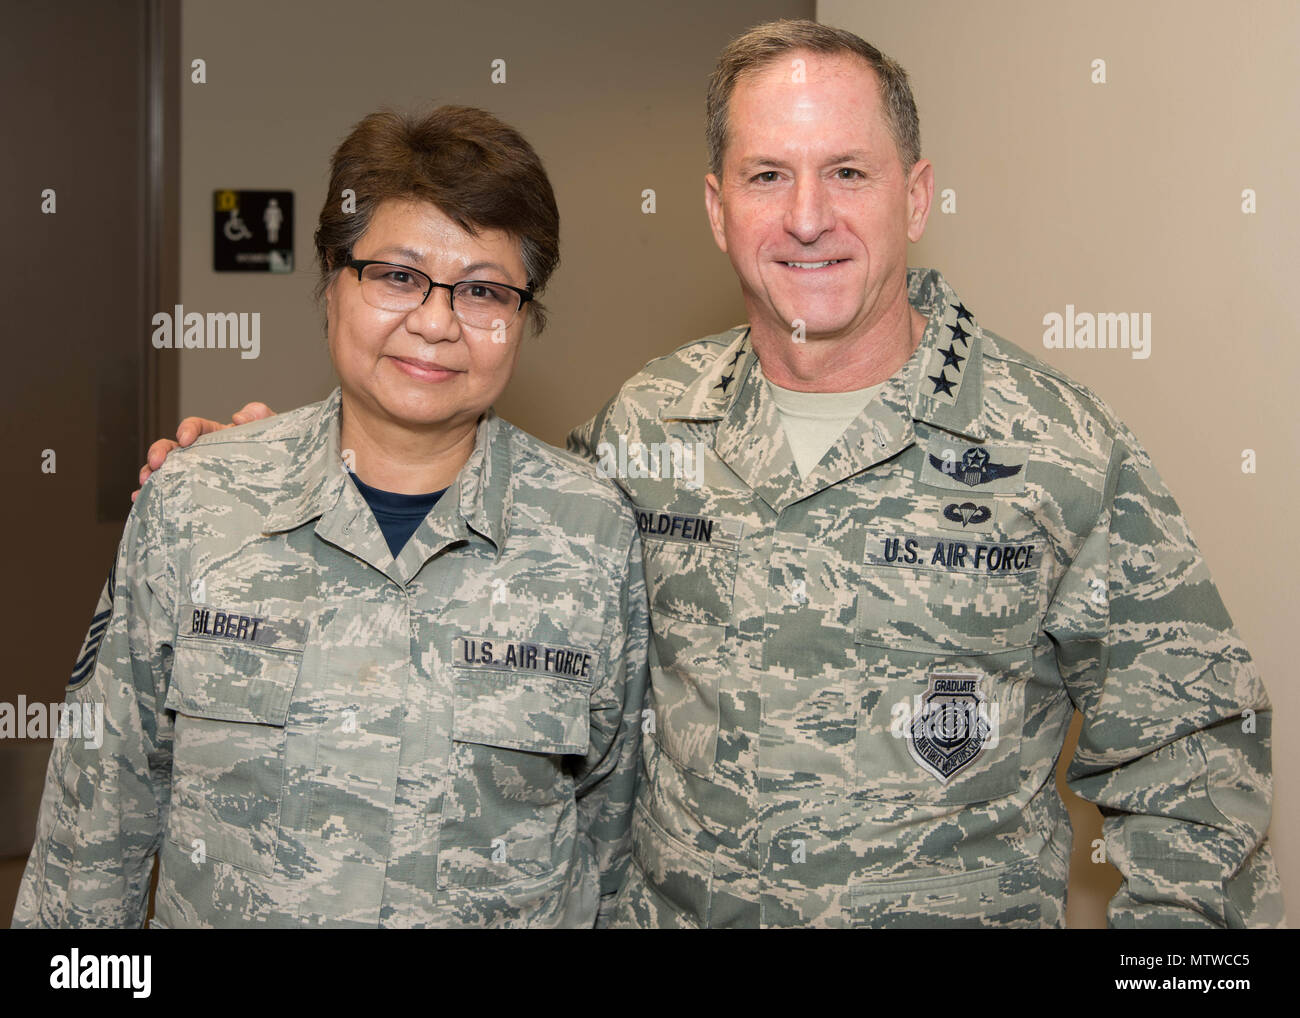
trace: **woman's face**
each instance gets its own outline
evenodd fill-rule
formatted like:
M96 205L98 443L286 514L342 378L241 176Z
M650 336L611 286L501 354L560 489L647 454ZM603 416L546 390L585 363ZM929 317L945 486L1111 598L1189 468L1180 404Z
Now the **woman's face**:
M423 304L408 312L381 310L365 302L355 269L344 269L327 290L328 337L331 355L349 409L374 421L425 431L471 425L500 395L512 375L527 314L525 305L504 330L466 326L451 312L450 291L435 286ZM466 233L430 202L391 200L379 204L368 229L353 249L353 259L391 262L421 270L436 282L453 284L469 278L526 287L526 275L519 241L503 231L483 229L476 238Z

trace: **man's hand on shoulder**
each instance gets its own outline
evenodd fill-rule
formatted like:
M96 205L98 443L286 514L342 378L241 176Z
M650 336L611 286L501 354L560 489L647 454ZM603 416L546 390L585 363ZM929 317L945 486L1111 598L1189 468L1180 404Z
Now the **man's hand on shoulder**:
M262 402L250 402L233 414L230 424L223 424L213 420L196 417L188 417L182 420L177 430L176 440L161 439L153 443L148 450L146 464L140 468L139 482L142 486L150 475L161 467L169 454L176 449L190 446L201 436L231 427L274 416L275 412ZM131 496L134 503L140 492L138 488Z

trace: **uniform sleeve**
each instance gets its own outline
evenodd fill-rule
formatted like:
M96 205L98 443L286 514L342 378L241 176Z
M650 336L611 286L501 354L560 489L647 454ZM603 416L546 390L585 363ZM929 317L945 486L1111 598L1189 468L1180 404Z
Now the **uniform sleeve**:
M631 534L622 573L616 613L610 625L606 669L601 685L592 691L589 751L577 775L576 798L580 833L590 841L600 874L600 900L596 926L605 926L615 897L624 880L631 853L631 821L640 766L641 729L648 675L649 618L640 538L628 515Z
M75 667L64 703L73 710L64 737L56 737L48 765L34 845L22 877L12 927L99 928L140 928L144 924L154 857L161 843L169 801L171 765L171 724L162 708L170 672L174 606L173 575L165 560L158 480L150 480L136 501Z
M1106 855L1124 879L1107 912L1110 927L1272 927L1284 923L1280 882L1267 840L1271 806L1270 703L1253 661L1236 632L1177 505L1134 436L1119 424L1098 520L1054 595L1044 626L1054 640L1062 679L1084 718L1078 748L1068 772L1068 786L1102 811Z
M573 429L567 437L566 448L570 452L591 460L599 460L598 446L607 440L604 436L617 396L617 395L608 401L600 411L584 424Z

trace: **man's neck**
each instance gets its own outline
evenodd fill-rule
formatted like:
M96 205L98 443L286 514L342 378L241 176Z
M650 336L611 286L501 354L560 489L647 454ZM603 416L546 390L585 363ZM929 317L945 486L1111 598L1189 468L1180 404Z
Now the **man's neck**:
M919 344L928 320L908 304L905 290L900 290L898 298L873 324L852 335L831 339L810 339L805 342L794 342L789 331L755 325L751 328L750 339L766 377L781 388L805 392L846 392L867 388L889 379L908 361Z
M476 421L425 430L412 430L399 424L355 410L349 411L349 401L344 397L340 438L342 449L353 451L353 471L366 485L386 491L405 494L422 494L445 489L451 484L474 450L477 430Z

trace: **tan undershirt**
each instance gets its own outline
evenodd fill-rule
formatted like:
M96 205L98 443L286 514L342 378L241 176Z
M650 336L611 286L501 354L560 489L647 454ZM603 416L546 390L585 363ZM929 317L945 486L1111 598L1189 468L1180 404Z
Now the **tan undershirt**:
M810 393L785 389L764 378L791 448L801 477L806 477L849 426L864 410L884 386L885 382L863 389L837 393L817 392Z

